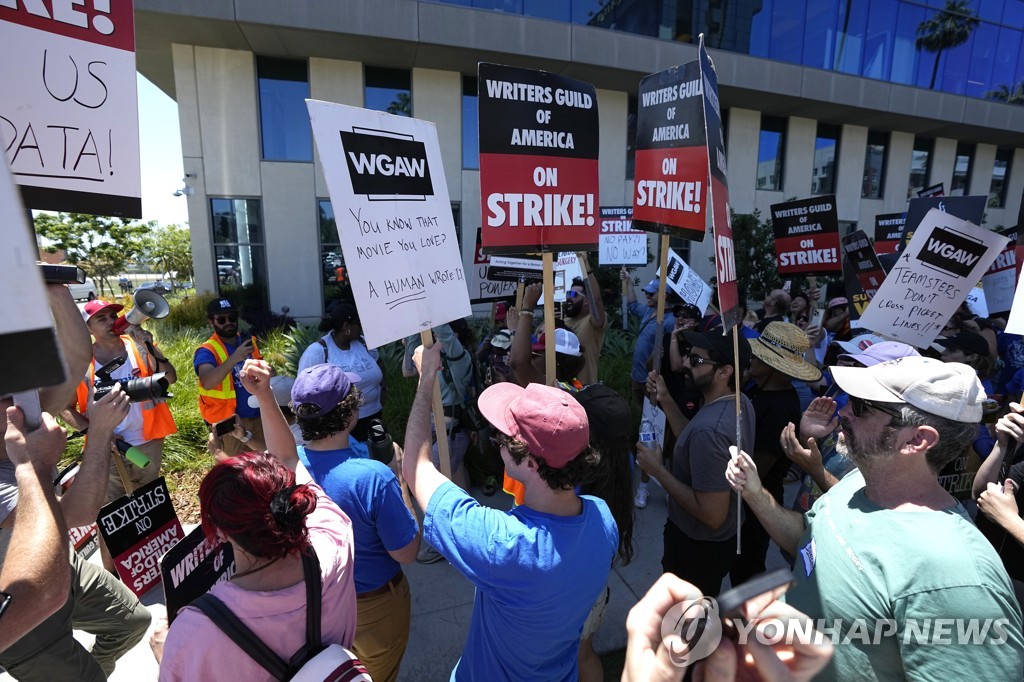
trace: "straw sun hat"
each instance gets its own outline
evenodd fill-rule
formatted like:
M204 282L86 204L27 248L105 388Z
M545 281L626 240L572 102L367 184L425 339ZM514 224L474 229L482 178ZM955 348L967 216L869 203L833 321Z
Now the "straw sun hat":
M817 381L823 375L819 369L805 360L803 356L810 346L807 336L800 328L792 324L777 321L768 323L760 337L751 340L751 350L756 357L770 366L791 377L805 381Z

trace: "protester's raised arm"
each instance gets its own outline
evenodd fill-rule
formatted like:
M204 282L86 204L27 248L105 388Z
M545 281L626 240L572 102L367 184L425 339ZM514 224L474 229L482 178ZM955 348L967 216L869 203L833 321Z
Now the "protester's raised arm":
M59 609L67 601L70 576L66 526L56 500L50 481L53 469L63 450L66 435L49 414L43 413L41 426L33 432L24 432L24 415L19 408L11 407L6 410L7 426L5 440L8 456L15 466L20 512L14 522L11 545L18 550L8 552L0 572L0 590L10 596L10 602L0 622L0 652L9 647Z

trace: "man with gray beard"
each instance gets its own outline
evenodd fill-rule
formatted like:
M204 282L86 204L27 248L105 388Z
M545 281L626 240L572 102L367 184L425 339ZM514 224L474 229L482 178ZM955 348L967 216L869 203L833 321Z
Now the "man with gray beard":
M938 484L937 473L965 449L975 437L985 394L971 367L920 357L906 357L869 367L832 367L833 378L851 398L840 412L840 449L859 467L818 499L805 516L785 509L762 487L751 457L735 450L725 476L780 546L797 557L787 602L829 632L836 647L834 660L818 679L941 679L953 670L967 671L980 679L1020 679L1024 670L1024 640L1021 613L1001 561L957 501Z

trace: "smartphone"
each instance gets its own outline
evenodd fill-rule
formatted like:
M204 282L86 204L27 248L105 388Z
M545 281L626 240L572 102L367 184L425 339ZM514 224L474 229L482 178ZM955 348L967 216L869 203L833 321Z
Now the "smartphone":
M740 619L747 618L742 607L749 601L759 596L769 593L776 599L784 594L794 583L791 569L780 569L754 577L740 585L721 593L717 598L721 618Z
M825 310L821 308L816 308L809 322L808 326L821 326L824 317Z
M214 434L218 437L222 437L232 432L235 427L235 416L216 423L214 426Z

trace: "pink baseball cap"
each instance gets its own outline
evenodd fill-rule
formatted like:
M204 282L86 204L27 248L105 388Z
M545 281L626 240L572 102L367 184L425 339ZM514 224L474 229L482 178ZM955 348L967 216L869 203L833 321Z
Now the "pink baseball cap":
M482 415L502 433L525 442L530 453L552 468L562 469L589 445L589 424L585 410L569 393L558 388L531 383L525 389L513 383L505 382L491 385L478 397L478 405Z
M82 311L83 319L87 322L95 315L104 310L113 308L115 313L124 310L124 305L109 302L98 299L95 299L84 304Z

